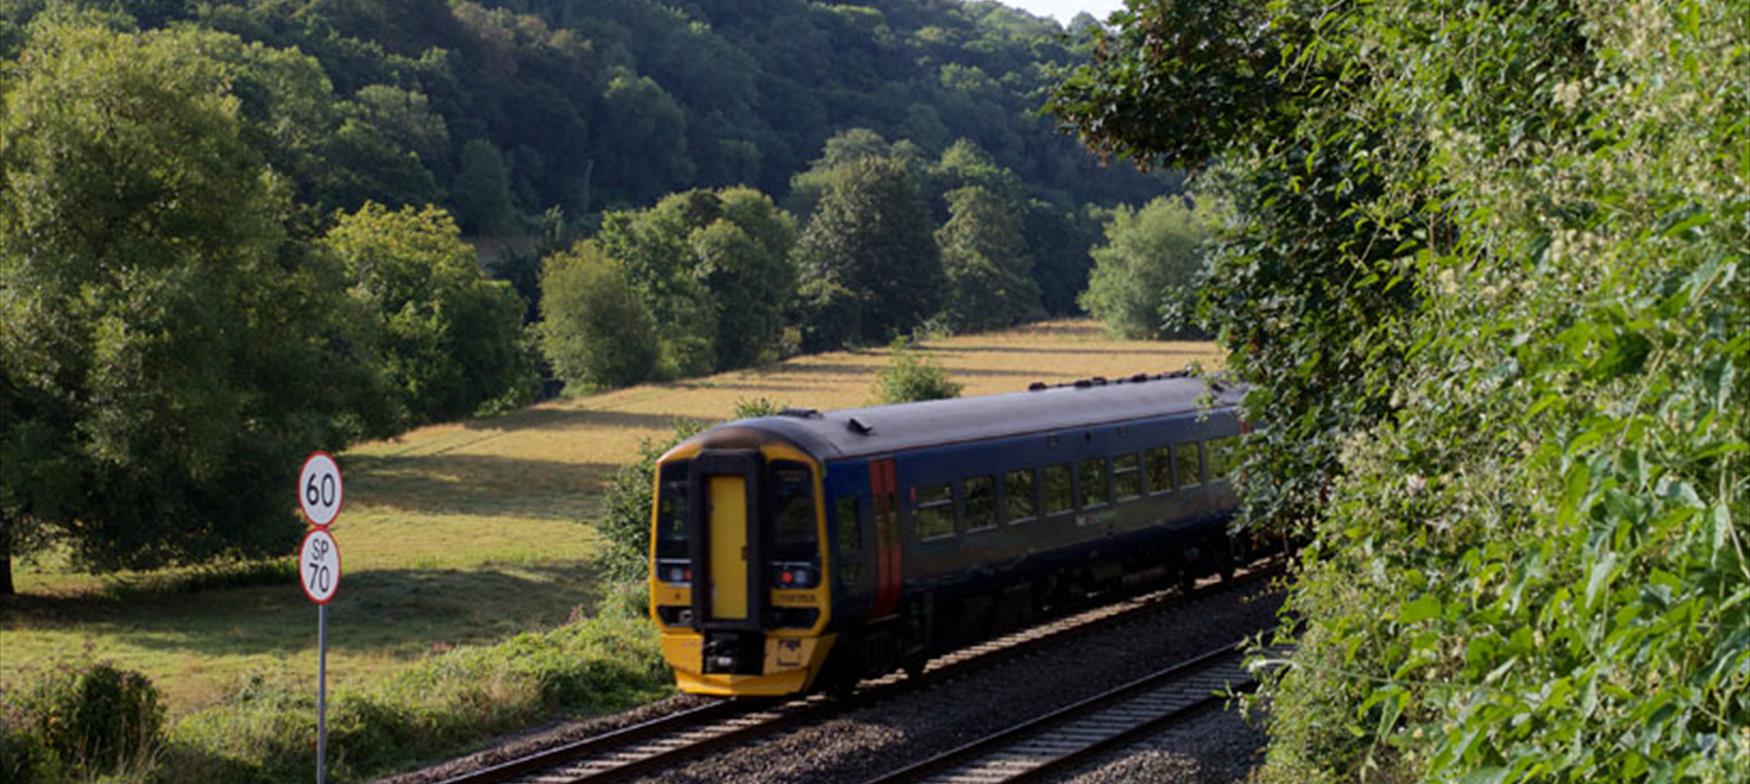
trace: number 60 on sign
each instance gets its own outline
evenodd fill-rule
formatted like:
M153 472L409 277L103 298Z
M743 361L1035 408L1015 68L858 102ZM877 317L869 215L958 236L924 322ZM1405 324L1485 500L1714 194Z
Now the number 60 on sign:
M336 543L330 534L324 529L314 529L307 533L303 541L298 562L301 585L308 598L318 604L326 604L332 600L337 591L340 578L340 557Z

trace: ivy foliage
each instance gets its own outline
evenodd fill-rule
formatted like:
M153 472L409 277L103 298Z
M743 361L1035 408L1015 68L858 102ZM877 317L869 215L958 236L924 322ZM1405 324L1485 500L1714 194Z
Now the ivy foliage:
M1052 103L1099 150L1204 170L1205 185L1233 199L1238 221L1223 237L1200 311L1235 354L1231 367L1255 383L1244 473L1250 521L1311 533L1290 599L1297 648L1264 691L1273 708L1266 781L1740 781L1750 778L1750 483L1750 376L1750 280L1743 253L1750 244L1750 34L1742 1L1600 4L1539 0L1511 5L1457 1L1326 6L1295 2L1132 3L1091 64L1063 77Z

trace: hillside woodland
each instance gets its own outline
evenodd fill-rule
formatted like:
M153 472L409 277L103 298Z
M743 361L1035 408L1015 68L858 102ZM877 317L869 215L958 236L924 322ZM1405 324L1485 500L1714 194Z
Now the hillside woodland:
M1086 55L1092 19L1069 29L995 4L898 0L841 6L795 0L444 2L440 0L150 1L0 1L0 312L0 435L0 562L53 549L81 569L108 570L288 553L300 528L280 497L300 455L433 422L504 411L562 387L578 392L745 367L801 352L880 344L915 331L979 330L1076 310L1106 208L1174 191L1178 177L1103 166L1037 110L1054 71Z

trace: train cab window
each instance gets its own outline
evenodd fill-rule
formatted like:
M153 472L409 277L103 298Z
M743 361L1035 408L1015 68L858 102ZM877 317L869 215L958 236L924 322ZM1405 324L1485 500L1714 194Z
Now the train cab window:
M928 540L952 536L954 532L954 515L952 489L949 484L914 488L915 505L913 514L917 537L921 540Z
M1004 497L1004 515L1005 521L1012 524L1029 520L1036 516L1035 475L1032 469L1009 471L1005 476Z
M1065 464L1047 466L1043 470L1043 482L1045 514L1052 515L1070 511L1074 506L1071 467Z
M995 484L993 477L987 476L968 478L963 485L964 518L967 531L973 531L992 528L997 524Z
M1174 450L1177 483L1177 487L1187 487L1196 485L1201 483L1201 461L1198 443L1193 441L1176 444Z
M772 541L775 559L813 560L818 558L817 530L812 470L805 464L793 461L774 460L770 463L772 526Z
M689 558L688 541L688 485L689 464L685 462L665 464L661 469L661 482L657 503L657 553L659 558Z
M1106 459L1102 458L1092 458L1081 461L1080 472L1081 507L1091 507L1105 505L1110 501L1107 483Z
M836 569L839 581L844 585L854 584L860 571L861 561L858 556L861 550L860 497L852 495L839 497L834 506L834 517L839 560Z
M1149 450L1146 455L1147 461L1149 489L1151 493L1160 493L1170 491L1174 488L1170 446L1161 446Z
M1138 454L1130 453L1113 457L1113 484L1118 501L1140 497L1144 491L1142 474Z

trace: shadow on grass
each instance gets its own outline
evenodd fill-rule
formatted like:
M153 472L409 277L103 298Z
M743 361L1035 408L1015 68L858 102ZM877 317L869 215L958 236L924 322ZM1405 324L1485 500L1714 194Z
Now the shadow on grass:
M348 501L416 513L481 516L515 516L573 520L619 466L600 462L567 462L475 454L440 453L405 457L358 455L348 456Z
M1092 354L1107 355L1129 355L1168 358L1179 356L1190 357L1206 356L1207 352L1171 349L1164 346L1153 349L1131 349L1102 347L1098 349L1092 349L991 345L953 345L931 349L941 355L950 355L959 353L1024 354L1035 354L1081 356Z
M525 409L500 416L467 420L462 423L465 428L476 430L498 430L506 432L533 430L575 428L619 428L668 430L676 419L689 418L683 415L666 413L641 413L574 408L545 405Z
M836 374L864 376L873 380L875 373L881 369L880 365L869 366L837 363L798 365L787 368L788 372L804 374ZM1026 370L972 368L947 368L950 377L969 376L1036 378L1042 371ZM952 353L952 349L933 349L917 353L933 356L943 354Z
M475 569L399 569L370 571L346 576L329 611L329 643L333 652L410 660L446 646L493 641L522 631L548 628L564 623L576 607L593 607L601 594L588 564L581 562L548 562L514 567L490 565ZM214 657L297 653L315 646L315 611L295 583L211 591L195 596L180 595L96 596L90 597L18 596L6 610L4 626L8 631L66 631L153 651Z

